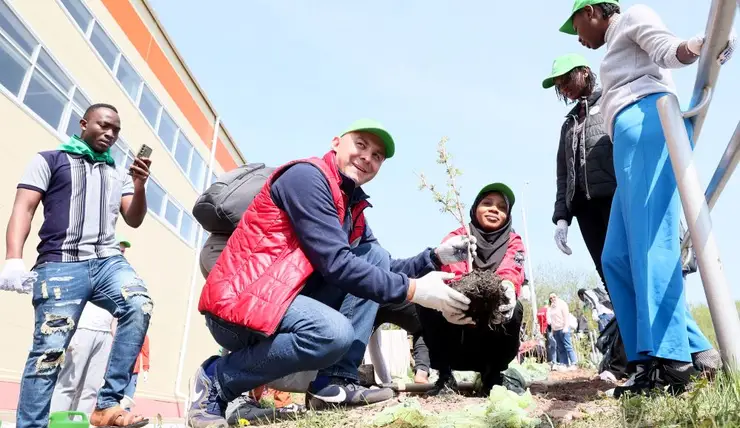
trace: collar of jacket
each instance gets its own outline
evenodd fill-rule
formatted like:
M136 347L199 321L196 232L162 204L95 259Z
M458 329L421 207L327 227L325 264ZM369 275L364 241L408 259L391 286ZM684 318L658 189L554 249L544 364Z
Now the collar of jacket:
M363 190L361 187L357 186L354 180L343 174L338 168L336 158L336 154L334 151L330 151L323 156L323 160L329 165L331 169L335 170L341 179L340 189L349 197L349 205L352 206L362 201L366 201L370 198Z
M588 105L591 106L598 101L602 94L602 89L598 88L587 98ZM580 108L583 101L579 100L574 107L565 117L568 118L573 116L577 116Z

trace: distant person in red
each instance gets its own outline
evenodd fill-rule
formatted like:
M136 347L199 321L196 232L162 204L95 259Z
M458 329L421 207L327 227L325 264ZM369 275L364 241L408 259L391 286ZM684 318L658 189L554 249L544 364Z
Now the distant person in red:
M129 382L124 391L125 396L133 399L138 384L139 374L141 374L141 378L144 382L148 382L148 374L150 367L150 344L148 335L146 335L143 345L137 359Z

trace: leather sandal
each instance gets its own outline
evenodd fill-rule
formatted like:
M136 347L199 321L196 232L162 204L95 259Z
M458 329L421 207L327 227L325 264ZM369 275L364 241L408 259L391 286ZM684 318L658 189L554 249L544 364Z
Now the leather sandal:
M105 409L96 409L91 415L90 420L90 424L97 427L106 428L140 428L145 426L149 423L149 419L145 419L143 416L134 414L125 410L119 406L115 406Z

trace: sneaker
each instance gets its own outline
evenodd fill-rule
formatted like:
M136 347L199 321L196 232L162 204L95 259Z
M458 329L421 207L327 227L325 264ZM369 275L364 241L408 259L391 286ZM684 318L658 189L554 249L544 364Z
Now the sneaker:
M713 348L693 354L692 357L693 364L695 369L711 378L722 366L722 361L719 352Z
M455 378L451 371L446 372L440 371L439 376L433 388L426 393L425 396L429 397L449 395L457 394L459 392L458 385Z
M385 401L393 398L394 394L393 390L389 388L366 388L351 380L338 377L319 377L311 383L306 394L306 408L313 410L319 410L341 406L360 406L373 404Z
M658 364L656 365L655 386L673 395L679 395L683 393L691 382L693 377L698 373L694 367L693 363L680 362L676 361L660 359Z
M227 411L227 423L232 426L269 424L280 421L296 418L305 412L304 406L294 407L290 407L291 405L281 408L264 408L255 400L247 396L242 396L231 402Z
M636 370L630 378L621 386L619 386L611 390L613 397L618 399L623 395L627 393L634 394L646 394L653 389L654 385L652 378L654 371L655 360L643 363L638 363L636 366Z
M196 371L190 398L191 402L187 417L188 426L194 428L228 428L228 423L225 418L226 404L218 395L213 376L208 374L206 370L210 366L220 357L216 356L212 356L203 363Z

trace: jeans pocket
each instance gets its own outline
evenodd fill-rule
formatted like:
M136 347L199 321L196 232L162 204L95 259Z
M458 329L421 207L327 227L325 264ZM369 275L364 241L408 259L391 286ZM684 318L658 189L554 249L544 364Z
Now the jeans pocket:
M208 316L206 319L206 324L215 341L226 350L233 352L240 350L248 345L248 337L244 337L245 332L239 331L237 326L231 326L219 319L214 317Z

